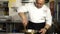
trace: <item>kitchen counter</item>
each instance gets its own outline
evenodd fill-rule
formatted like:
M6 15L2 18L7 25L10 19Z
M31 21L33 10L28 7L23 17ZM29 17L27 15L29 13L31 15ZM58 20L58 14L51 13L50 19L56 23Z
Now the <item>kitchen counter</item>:
M23 26L21 22L19 21L0 21L0 24L4 24L5 22L6 26L6 30L7 34L9 31L11 33L13 29L17 28L15 26L16 24L20 24L22 26ZM18 26L18 25L17 25L17 26Z

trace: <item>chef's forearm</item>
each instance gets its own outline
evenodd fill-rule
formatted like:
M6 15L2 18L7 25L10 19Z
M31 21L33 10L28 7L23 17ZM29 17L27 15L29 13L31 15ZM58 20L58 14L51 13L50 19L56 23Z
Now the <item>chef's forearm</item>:
M27 21L26 13L25 15L22 11L22 13L19 13L20 18L21 16L22 21L25 20Z
M45 25L44 29L45 28L48 30L51 26L49 24L45 24Z

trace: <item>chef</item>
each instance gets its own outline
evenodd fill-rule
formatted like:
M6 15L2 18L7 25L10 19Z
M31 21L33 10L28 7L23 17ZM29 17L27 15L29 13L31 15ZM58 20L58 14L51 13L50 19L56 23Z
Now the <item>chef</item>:
M52 18L50 10L45 4L45 0L36 0L36 2L27 4L27 5L20 7L17 9L18 13L22 20L23 25L28 27L28 29L32 29L40 31L39 32L39 34L45 34L47 30L51 27L52 23ZM29 21L27 18L26 14L24 13L28 12L29 17Z

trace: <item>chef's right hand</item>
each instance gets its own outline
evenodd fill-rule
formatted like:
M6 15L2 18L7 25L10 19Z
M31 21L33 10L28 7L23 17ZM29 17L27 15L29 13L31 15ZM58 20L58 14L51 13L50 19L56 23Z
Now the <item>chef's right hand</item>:
M23 20L22 22L25 27L27 26L28 21L27 20Z

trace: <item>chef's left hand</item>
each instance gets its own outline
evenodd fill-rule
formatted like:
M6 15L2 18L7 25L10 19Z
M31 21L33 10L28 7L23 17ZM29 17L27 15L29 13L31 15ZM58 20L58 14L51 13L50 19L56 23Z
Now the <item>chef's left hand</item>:
M47 30L44 28L43 28L39 31L41 34L45 34Z

